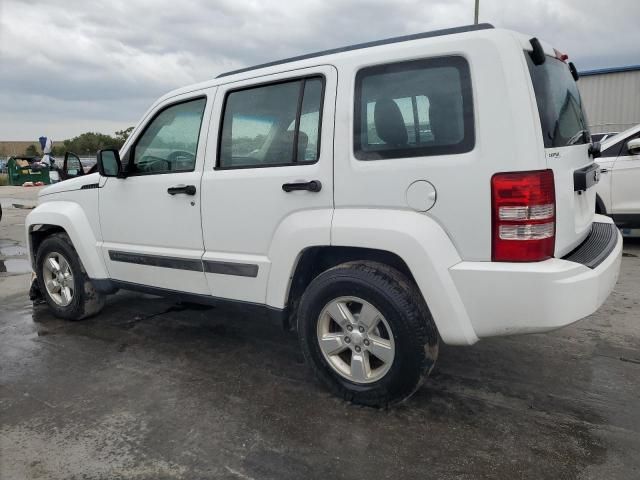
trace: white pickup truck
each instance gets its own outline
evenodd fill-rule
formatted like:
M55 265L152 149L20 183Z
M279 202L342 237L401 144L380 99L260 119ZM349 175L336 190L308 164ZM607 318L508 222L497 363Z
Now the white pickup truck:
M297 330L305 357L324 384L336 394L360 404L380 406L407 399L417 388L436 362L439 341L468 346L485 337L554 330L596 311L617 283L623 240L609 217L594 215L598 171L576 84L575 68L562 54L534 38L484 24L384 40L299 57L223 74L213 80L172 91L152 105L121 150L102 150L98 156L99 172L64 181L41 191L38 207L27 217L26 228L33 265L44 298L55 315L76 320L98 313L106 295L122 288L176 297L193 302L234 304L250 312L265 312Z

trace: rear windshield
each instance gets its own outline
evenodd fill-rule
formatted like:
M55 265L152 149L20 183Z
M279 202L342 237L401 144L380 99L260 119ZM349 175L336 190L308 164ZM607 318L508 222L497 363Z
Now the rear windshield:
M542 65L535 65L526 51L525 53L534 88L538 108L545 148L591 143L586 119L577 85L570 72L568 65L562 61L548 56Z

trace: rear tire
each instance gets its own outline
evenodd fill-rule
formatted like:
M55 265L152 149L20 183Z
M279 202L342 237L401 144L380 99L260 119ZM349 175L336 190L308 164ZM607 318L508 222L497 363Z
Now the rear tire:
M104 307L104 296L95 290L67 234L63 233L56 233L43 240L38 249L36 257L36 269L39 288L44 299L55 316L70 320L81 320L97 314Z
M358 261L342 264L324 272L314 279L303 294L298 313L299 337L304 357L322 383L336 395L358 404L383 408L406 399L418 389L435 364L438 353L438 334L429 310L416 286L402 273L386 265L375 262Z

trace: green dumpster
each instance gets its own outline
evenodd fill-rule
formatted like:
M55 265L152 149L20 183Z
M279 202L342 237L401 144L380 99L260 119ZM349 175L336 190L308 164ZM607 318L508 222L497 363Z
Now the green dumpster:
M42 182L45 184L50 184L49 167L32 165L37 158L31 157L10 157L7 163L7 169L9 185L21 186L26 182Z

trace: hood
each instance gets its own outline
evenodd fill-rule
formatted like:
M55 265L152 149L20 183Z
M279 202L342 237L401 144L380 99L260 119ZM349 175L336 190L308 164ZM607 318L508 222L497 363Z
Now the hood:
M621 140L622 140L629 136L634 134L640 130L640 123L628 129L613 136L609 137L603 142L601 144L601 151L605 152L604 151L614 145Z
M98 185L100 180L100 176L98 172L66 180L48 186L40 190L38 197L41 197L64 192L79 190L88 185Z

